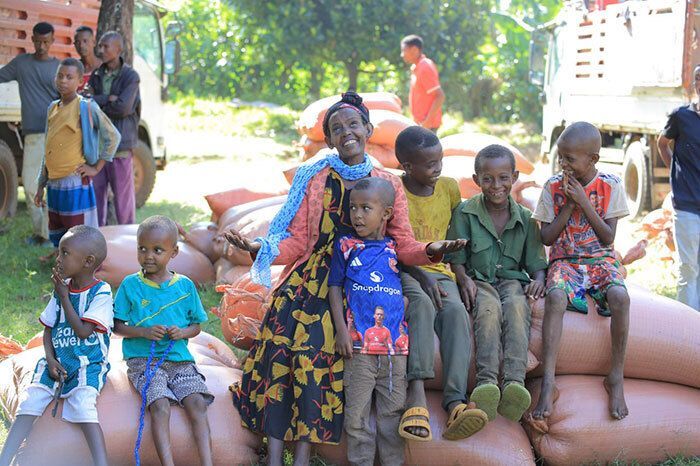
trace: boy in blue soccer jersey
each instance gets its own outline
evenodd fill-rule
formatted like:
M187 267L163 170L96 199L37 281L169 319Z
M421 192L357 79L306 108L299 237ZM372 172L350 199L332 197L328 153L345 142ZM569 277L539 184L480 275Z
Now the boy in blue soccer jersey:
M38 362L30 385L22 394L16 417L0 456L0 465L9 465L24 440L29 434L35 421L51 403L53 399L59 397L64 399L62 414L64 420L77 424L84 433L95 465L107 465L107 455L103 433L99 425L96 405L98 393L104 385L109 368L107 357L110 330L113 324L112 295L109 284L96 279L93 274L107 256L107 246L104 237L96 228L82 225L71 227L59 242L57 258L52 277L55 292L39 319L45 328L43 342L45 357Z
M407 342L400 353L395 350L398 341L403 335L400 329L404 320L404 302L394 241L384 235L386 223L392 216L395 194L392 184L385 179L371 177L360 180L350 192L350 219L356 235L341 236L335 243L328 282L330 303L336 335L335 340L336 351L346 358L344 372L345 408L344 427L348 437L348 459L351 464L373 464L376 445L378 447L381 465L401 465L404 461L404 444L399 432L399 423L406 399L406 356L409 350ZM426 249L429 256L464 247L465 240L431 242ZM370 431L368 419L371 410L373 395L375 400L377 433ZM360 335L364 344L356 344Z
M204 376L200 374L187 347L187 341L200 333L200 323L208 320L194 284L188 277L169 271L167 265L178 253L178 226L168 217L157 215L148 218L139 225L137 232L137 257L142 271L126 277L119 288L114 302L115 333L124 335L123 355L126 360L129 379L141 395L146 384L146 373L155 371L145 392L146 404L151 416L153 438L161 464L174 465L169 435L170 404L178 404L184 408L192 424L192 429L202 465L212 465L210 430L206 410L214 398L207 390ZM149 355L152 363L148 367Z

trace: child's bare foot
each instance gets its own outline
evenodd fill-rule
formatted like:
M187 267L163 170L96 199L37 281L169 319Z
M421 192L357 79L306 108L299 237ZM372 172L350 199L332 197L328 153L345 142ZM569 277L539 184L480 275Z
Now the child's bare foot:
M624 396L623 383L623 377L621 376L608 375L604 380L604 385L609 397L609 407L611 416L615 419L620 420L624 419L629 413Z
M551 415L556 387L554 380L543 379L540 393L537 405L532 412L532 418L538 420L547 418Z
M427 408L427 401L425 395L424 382L420 379L415 379L410 381L408 385L406 406L410 409L416 407ZM405 421L412 421L414 420L421 421L421 424L428 426L427 428L423 426L408 425L402 428L408 433L419 438L428 439L431 435L429 428L428 417L421 415L412 415L410 416L406 416Z
M42 263L51 263L55 260L58 255L58 249L54 249L51 253L39 257L39 261Z

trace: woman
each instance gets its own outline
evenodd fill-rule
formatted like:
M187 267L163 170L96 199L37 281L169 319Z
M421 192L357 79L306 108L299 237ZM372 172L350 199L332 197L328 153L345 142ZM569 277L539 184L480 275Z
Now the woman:
M378 176L391 180L396 192L394 214L387 226L387 234L396 240L399 261L409 265L426 264L441 258L426 255L426 244L415 241L408 219L406 199L398 177L374 168L365 153L365 143L373 131L368 112L359 95L349 91L328 110L323 122L326 145L339 152L313 164L300 167L296 174L286 203L271 224L268 236L251 241L232 230L226 234L228 241L256 256L251 275L254 281L270 286L269 268L272 263L287 264L272 295L271 304L244 365L242 381L233 387L234 399L245 427L268 436L269 464L282 464L284 441L297 442L295 449L295 464L309 464L310 443L339 443L343 421L343 360L335 351L335 334L327 293L327 280L335 236L352 232L349 213L349 192L359 179L369 176Z

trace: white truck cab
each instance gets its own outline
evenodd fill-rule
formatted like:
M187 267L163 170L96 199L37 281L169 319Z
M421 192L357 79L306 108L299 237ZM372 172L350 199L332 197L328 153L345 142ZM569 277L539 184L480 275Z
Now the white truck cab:
M623 180L631 213L634 217L647 209L659 206L670 189L668 171L657 154L656 139L666 122L670 111L692 98L692 68L700 57L696 32L699 0L633 0L604 5L603 9L591 9L583 2L566 1L556 19L535 29L532 34L531 49L531 82L542 86L543 124L541 154L549 159L553 172L559 171L555 143L565 126L575 121L587 121L599 127L603 138L600 160L601 168L619 174Z
M154 0L136 0L134 7L133 28L134 68L140 76L141 115L138 144L134 149L133 161L137 207L143 206L153 189L157 169L163 169L167 161L167 149L164 134L166 119L165 100L167 96L168 76L177 72L179 65L179 45L175 39L164 43L164 35L161 25L161 17L168 11ZM7 19L0 24L0 67L20 53L34 53L30 32L35 23L26 18L36 18L41 11L42 19L53 24L55 28L55 42L49 54L61 58L77 55L72 43L75 29L85 24L95 30L99 13L99 1L71 5L59 0L24 0L0 5L0 15ZM0 218L15 214L17 198L17 187L21 178L22 140L20 136L21 104L16 82L0 84ZM168 26L168 33L177 34L179 27L175 22Z

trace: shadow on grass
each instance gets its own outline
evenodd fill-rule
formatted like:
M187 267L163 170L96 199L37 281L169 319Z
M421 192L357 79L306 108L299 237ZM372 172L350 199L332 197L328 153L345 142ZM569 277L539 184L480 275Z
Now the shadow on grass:
M211 212L206 212L194 206L177 202L172 202L163 200L155 202L148 202L142 207L136 210L136 222L138 223L153 215L163 215L172 219L183 226L187 226L195 222L206 221L210 219Z
M53 263L44 264L39 261L40 257L49 253L52 249L25 244L25 240L32 232L31 221L24 202L20 202L16 216L0 221L0 326L2 335L14 338L23 344L43 328L37 320L53 290L50 277Z
M210 154L198 156L190 156L182 154L177 154L168 157L169 162L183 162L187 164L193 164L212 161L226 160L227 157L217 154Z

